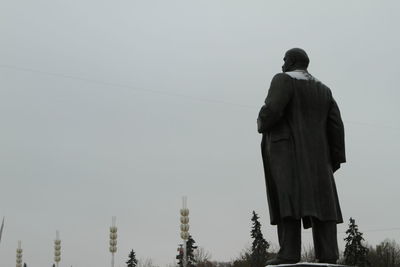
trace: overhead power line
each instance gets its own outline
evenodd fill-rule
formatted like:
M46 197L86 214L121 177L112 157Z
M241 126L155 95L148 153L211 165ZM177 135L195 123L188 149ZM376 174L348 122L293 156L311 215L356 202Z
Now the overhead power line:
M89 83L96 84L113 87L122 88L128 89L136 91L167 96L183 98L198 102L203 102L213 104L220 104L227 105L250 110L257 110L257 107L250 105L219 100L207 98L198 97L185 94L149 89L140 88L135 86L121 84L113 82L103 81L66 74L53 72L44 71L30 68L11 65L4 64L0 64L0 68L33 73L50 76L62 78L66 79L77 80ZM378 124L356 121L345 121L345 123L356 125L360 125L366 127L381 127L390 129L400 131L400 127Z
M195 101L206 102L216 104L221 104L240 107L240 108L251 109L255 109L255 107L250 105L236 103L220 100L198 97L193 96L185 94L178 93L172 92L167 92L158 90L141 88L134 86L121 84L113 82L102 81L93 79L59 73L45 71L29 68L10 65L0 64L0 68L10 69L14 70L34 73L61 78L75 80L83 81L89 83L120 88L130 89L135 91L149 93L162 95L183 98L190 99Z
M365 232L375 232L390 231L400 231L400 227L394 227L392 228L387 228L373 229L362 231ZM343 233L345 233L344 231Z

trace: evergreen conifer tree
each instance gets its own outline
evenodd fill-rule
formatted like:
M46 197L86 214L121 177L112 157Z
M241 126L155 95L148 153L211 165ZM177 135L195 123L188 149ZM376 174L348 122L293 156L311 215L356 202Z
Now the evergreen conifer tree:
M194 250L198 247L193 245L196 243L194 239L193 239L191 235L190 235L186 243L187 251L187 259L188 261L187 266L195 266L195 261Z
M129 258L127 262L126 261L127 267L135 267L137 266L137 262L138 262L136 258L136 256L134 251L133 248L129 254Z
M252 224L253 224L251 232L251 236L253 239L251 251L251 258L252 266L257 267L265 266L268 259L268 253L267 251L269 247L269 243L265 240L261 231L261 225L259 221L258 222L259 216L254 212L256 211L253 211Z
M346 242L344 254L344 263L348 265L362 267L367 266L367 262L368 248L363 245L364 238L362 237L363 233L359 232L358 227L355 223L355 220L352 218L350 218L349 227L346 232L347 236L344 240Z

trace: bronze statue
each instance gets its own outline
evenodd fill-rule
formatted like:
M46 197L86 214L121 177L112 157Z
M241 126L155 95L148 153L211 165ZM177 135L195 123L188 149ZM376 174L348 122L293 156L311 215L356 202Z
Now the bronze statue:
M261 109L257 120L258 132L262 134L262 141L261 145L271 224L277 226L280 249L276 258L267 262L271 265L299 262L301 253L301 220L305 229L312 227L315 254L319 262L336 263L338 257L337 234L337 224L343 222L333 174L346 161L345 154L344 128L339 109L329 88L310 74L307 70L309 63L309 58L305 51L299 48L295 48L287 51L284 58L283 73L276 74L273 78L264 104Z

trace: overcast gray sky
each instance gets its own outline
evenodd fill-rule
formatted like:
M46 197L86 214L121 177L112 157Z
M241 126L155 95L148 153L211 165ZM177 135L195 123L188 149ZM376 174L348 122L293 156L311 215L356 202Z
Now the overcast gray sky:
M367 241L373 246L388 237L400 241L399 186L400 116L398 81L400 55L398 1L215 1L74 1L20 1L2 0L0 4L0 215L7 218L0 249L0 266L12 266L15 262L15 250L18 240L22 240L25 261L30 266L52 266L55 231L60 230L62 242L61 266L109 266L108 229L113 215L117 216L119 234L116 267L124 266L130 249L134 249L139 258L152 258L155 264L162 266L174 262L179 238L179 211L182 196L187 194L190 211L191 232L198 245L211 252L214 260L231 260L250 244L250 220L252 209L259 213L266 239L277 245L275 228L270 226L260 150L260 136L256 131L256 118L274 74L281 71L283 53L291 47L303 47L312 59L308 71L330 87L341 109L346 128L347 154L348 162L337 173L336 180L345 223L339 226L339 232L345 231L349 217L355 218ZM311 231L305 231L303 239L305 246L311 242ZM341 248L344 234L339 233Z

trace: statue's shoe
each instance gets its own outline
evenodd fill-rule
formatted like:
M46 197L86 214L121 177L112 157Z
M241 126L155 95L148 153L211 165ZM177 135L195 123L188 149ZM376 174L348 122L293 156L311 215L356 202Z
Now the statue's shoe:
M299 262L299 260L294 260L284 259L277 257L267 261L266 264L267 266L270 265L288 264L293 264Z

